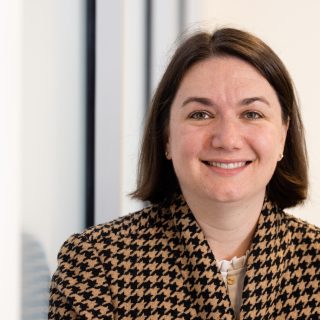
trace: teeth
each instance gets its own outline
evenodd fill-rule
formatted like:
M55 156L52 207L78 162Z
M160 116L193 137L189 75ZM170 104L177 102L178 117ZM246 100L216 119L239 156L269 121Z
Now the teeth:
M226 169L233 169L245 166L246 162L242 162L226 163L218 162L212 161L214 162L208 162L209 165L212 166L221 168Z

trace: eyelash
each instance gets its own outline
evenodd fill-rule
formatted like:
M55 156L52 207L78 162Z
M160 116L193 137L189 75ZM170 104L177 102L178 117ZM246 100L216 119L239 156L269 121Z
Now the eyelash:
M189 117L190 118L196 120L206 120L213 117L211 114L205 111L197 111L192 113L191 113Z
M210 119L215 117L210 113L206 111L195 111L189 115L189 118L195 120L205 120ZM264 118L262 117L264 116L260 113L256 111L247 111L243 113L243 117L246 119L251 120L256 120Z
M256 111L247 111L244 113L244 117L249 120L257 120L263 118L263 115L260 113ZM252 115L250 116L248 118L248 115Z

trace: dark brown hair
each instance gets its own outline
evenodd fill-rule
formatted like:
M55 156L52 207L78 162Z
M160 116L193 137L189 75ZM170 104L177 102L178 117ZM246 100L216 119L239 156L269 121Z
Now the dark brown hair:
M282 208L292 207L306 200L308 188L307 163L307 156L303 126L292 81L285 67L277 55L263 41L251 34L240 30L229 28L217 29L213 34L201 32L195 34L188 38L177 48L161 80L153 98L149 115L146 124L140 156L137 189L131 196L153 203L158 203L171 199L174 193L179 192L180 188L173 167L172 162L167 160L165 156L165 147L168 136L168 128L171 106L182 79L188 70L197 63L212 57L223 56L232 56L240 58L255 67L258 71L270 84L277 94L282 110L282 118L284 123L289 123L283 158L278 164L272 178L267 187L267 194L270 200Z

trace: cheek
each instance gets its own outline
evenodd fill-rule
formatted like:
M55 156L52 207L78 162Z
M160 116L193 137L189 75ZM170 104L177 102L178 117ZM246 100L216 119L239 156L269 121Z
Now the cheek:
M193 130L189 128L182 127L178 128L177 127L171 130L171 135L169 138L170 150L173 157L180 158L185 158L183 159L190 158L192 156L197 156L202 149L202 145L203 139L197 130Z
M282 151L283 141L282 135L276 130L263 130L256 133L250 137L252 145L253 145L258 155L266 161L272 160L276 163Z

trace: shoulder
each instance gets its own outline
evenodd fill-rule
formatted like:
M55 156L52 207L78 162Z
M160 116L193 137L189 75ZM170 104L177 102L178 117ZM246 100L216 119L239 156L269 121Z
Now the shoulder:
M143 243L154 236L161 237L166 237L168 232L172 229L172 221L170 211L159 205L151 205L139 211L127 215L107 223L97 225L89 228L80 233L72 235L62 246L68 250L74 250L76 246L78 251L103 250L110 246L116 245L122 247L140 239Z
M310 248L310 246L317 250L319 255L320 245L320 228L314 225L296 217L290 214L282 212L282 221L285 226L285 228L291 239L291 243L302 246L306 246Z
M98 225L85 231L84 235L94 242L98 242L107 238L111 238L115 240L128 238L132 239L143 238L152 234L165 231L163 230L170 225L170 217L171 215L169 211L159 205L151 205L141 210L127 215L107 223Z

